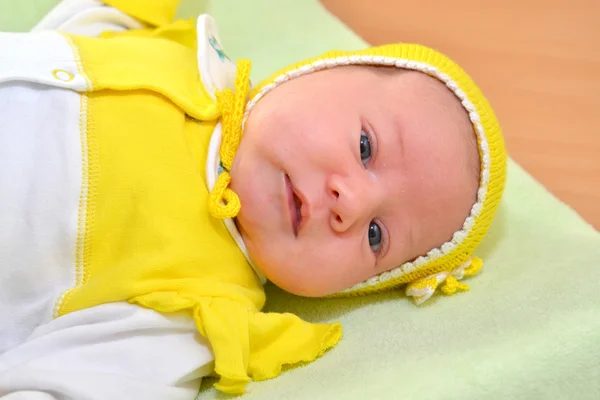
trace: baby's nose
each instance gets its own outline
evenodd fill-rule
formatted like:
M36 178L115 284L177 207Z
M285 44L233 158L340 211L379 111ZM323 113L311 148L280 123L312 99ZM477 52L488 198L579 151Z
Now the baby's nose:
M374 210L376 206L376 199L373 193L372 187L366 181L356 177L343 177L338 175L330 176L328 184L329 195L332 201L330 223L333 230L340 233L345 232L356 226L360 226L371 220L374 216Z

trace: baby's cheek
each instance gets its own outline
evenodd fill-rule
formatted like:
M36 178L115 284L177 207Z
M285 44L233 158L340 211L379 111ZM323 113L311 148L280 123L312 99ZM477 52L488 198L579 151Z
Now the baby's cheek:
M312 268L312 264L307 264L307 257L295 257L288 254L278 254L270 253L256 260L259 267L268 279L278 287L288 292L296 295L312 297L323 295L322 283L325 282L320 276L318 269Z
M370 277L365 275L366 266L359 248L352 252L355 246L349 243L331 238L327 239L319 235L319 237L285 240L267 240L261 243L248 243L248 249L254 260L268 279L282 289L293 294L310 297L319 297L338 292Z
M272 107L268 109L262 109L261 113L255 121L253 129L260 133L262 140L266 140L268 144L275 141L280 141L282 137L287 136L288 132L292 131L296 128L298 121L294 122L295 118L291 117L296 114L292 112L285 112L284 107L280 107L274 108Z

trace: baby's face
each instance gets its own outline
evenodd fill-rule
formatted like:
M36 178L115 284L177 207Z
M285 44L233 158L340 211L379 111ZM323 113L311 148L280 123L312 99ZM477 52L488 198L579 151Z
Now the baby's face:
M251 256L267 278L286 291L303 296L321 296L334 293L409 261L448 241L462 225L476 199L478 154L472 126L458 99L440 82L419 72L351 66L321 71L296 78L277 87L258 102L248 117L243 138L232 169L232 189L239 195L242 205L237 224Z

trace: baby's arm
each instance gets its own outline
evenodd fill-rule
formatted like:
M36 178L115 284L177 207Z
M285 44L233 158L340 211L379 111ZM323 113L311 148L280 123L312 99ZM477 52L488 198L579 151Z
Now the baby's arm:
M207 341L198 332L192 319L186 314L160 314L155 311L126 303L110 303L63 316L37 328L26 342L0 356L0 397L7 400L18 399L41 400L64 399L87 399L94 400L117 399L142 399L146 400L173 399L190 400L196 397L202 377L209 374L213 367L213 357Z

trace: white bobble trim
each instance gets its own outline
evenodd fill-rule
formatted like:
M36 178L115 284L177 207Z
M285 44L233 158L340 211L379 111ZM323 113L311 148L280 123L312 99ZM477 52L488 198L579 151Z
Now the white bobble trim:
M425 72L429 74L429 75L433 75L437 76L438 71L435 67L428 65L426 65L425 68Z
M367 284L368 286L372 286L378 283L379 279L379 276L375 276L367 280Z
M320 70L326 68L326 63L322 60L318 60L313 63L313 66L315 70Z
M341 293L349 293L355 291L356 291L362 288L361 284L358 284L346 289L341 291Z
M478 191L478 197L480 198L484 198L486 194L486 190L484 188L480 188Z
M487 186L488 182L489 184L490 177L488 172L486 170L486 172L482 174L481 181L481 185L483 186Z
M467 234L462 229L461 231L457 231L453 236L453 242L457 243L461 243L466 238Z
M474 216L470 216L465 220L465 224L464 225L468 228L464 230L470 230L474 224L475 220L473 217Z
M488 167L489 168L490 163L489 154L488 156L487 154L482 157L482 162L487 171Z
M442 254L441 250L437 248L433 248L435 249L430 250L427 254L428 257L433 258L437 258L441 256Z
M454 243L450 242L445 242L441 247L441 251L446 254L452 251L456 246Z
M416 269L415 265L414 264L409 262L401 266L401 269L404 274L406 274L410 273Z
M478 202L473 205L471 212L472 215L479 215L482 210L483 206L482 204Z
M426 70L426 67L429 65L423 62L418 62L417 65L417 69L422 72Z
M466 109L469 114L475 111L474 105L467 99L465 97L462 102L463 107Z
M461 101L461 102L465 100L466 98L466 96L463 90L459 88L455 90L455 94Z
M265 89L265 93L268 93L269 92L277 86L275 83L271 83L271 84L266 85L264 89Z
M406 68L408 61L404 59L398 59L400 60L396 60L395 65L396 67L401 68Z
M279 75L274 81L275 84L280 84L285 82L288 81L288 76L286 75Z
M260 93L254 98L256 99L252 102L251 107L253 108L256 103L261 99L262 99L267 92L265 91Z
M414 262L415 267L419 267L425 264L427 261L426 257L422 256L419 256Z
M299 68L300 71L303 75L314 71L311 65L305 65Z
M451 81L450 77L447 75L443 73L439 73L438 72L437 77L445 83L447 84L447 83Z

